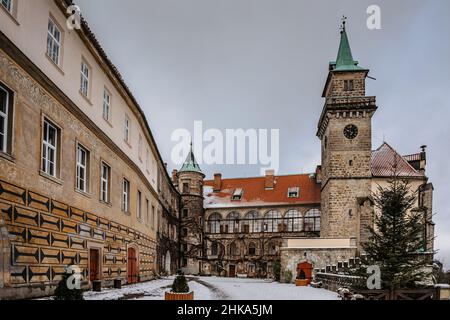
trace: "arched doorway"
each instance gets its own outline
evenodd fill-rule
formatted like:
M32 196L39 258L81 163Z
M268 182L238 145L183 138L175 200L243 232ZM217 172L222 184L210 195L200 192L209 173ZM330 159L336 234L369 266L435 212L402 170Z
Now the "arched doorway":
M309 285L311 283L312 279L312 275L313 265L307 262L301 262L303 263L299 263L297 267L297 275L296 280L299 280L305 283L305 285Z
M165 271L169 276L172 272L171 271L171 258L170 251L167 251L167 252L165 256Z
M138 281L138 273L137 258L136 249L132 247L131 247L129 248L128 249L128 262L127 275L128 281L126 281L130 284L139 282Z

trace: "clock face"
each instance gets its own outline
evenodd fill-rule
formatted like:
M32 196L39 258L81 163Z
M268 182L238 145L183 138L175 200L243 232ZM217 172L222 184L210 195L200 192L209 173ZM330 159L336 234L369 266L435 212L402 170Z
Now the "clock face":
M349 125L345 127L344 132L344 136L348 139L352 140L356 138L358 135L358 127L354 125Z

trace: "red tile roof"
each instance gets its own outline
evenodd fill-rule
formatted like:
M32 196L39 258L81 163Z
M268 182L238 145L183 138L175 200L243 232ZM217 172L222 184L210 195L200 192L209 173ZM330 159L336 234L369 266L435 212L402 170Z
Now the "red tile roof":
M401 177L411 177L424 178L424 174L420 173L411 166L406 159L397 153L391 146L385 143L376 150L372 152L372 165L371 163L372 175L375 177L392 177L395 173Z
M236 207L263 206L278 205L301 204L312 204L316 205L320 204L320 184L318 184L313 176L306 174L297 175L275 176L275 186L273 190L265 190L265 177L225 179L222 179L221 190L218 192L213 192L214 180L209 180L204 182L205 208ZM291 187L300 187L300 193L298 198L288 198L288 189ZM241 201L232 201L231 198L235 190L240 188L244 189Z

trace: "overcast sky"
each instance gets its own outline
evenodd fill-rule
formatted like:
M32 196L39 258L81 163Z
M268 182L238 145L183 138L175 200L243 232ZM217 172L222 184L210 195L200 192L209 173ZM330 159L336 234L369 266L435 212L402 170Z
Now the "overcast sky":
M448 185L450 178L450 131L448 123L450 112L450 18L450 0L346 1L256 0L77 0L85 17L112 61L117 66L145 112L161 153L171 170L175 167L170 156L175 143L171 141L171 133L178 128L193 129L194 120L202 120L205 128L232 129L280 129L280 174L313 172L320 161L320 143L315 134L323 102L321 95L328 71L328 62L337 58L340 19L343 14L349 17L347 28L353 55L377 80L368 80L368 94L377 96L379 109L373 120L373 149L385 140L403 154L417 153L422 144L428 145L428 175L435 188L434 208L439 256L450 269L450 197ZM222 172L224 177L255 176L260 174L260 166L203 166L208 179L216 172ZM371 31L366 27L366 8L374 3L381 7L382 29Z

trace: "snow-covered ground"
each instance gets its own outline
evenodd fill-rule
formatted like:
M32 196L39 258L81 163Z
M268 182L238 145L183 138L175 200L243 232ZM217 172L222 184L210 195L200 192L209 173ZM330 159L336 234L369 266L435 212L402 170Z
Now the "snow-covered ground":
M195 300L338 300L337 294L323 289L319 289L308 287L297 287L291 284L282 284L268 280L250 279L223 278L213 277L188 277L190 289L194 292ZM172 277L162 279L123 287L122 289L106 289L99 293L93 292L89 292L85 293L85 300L128 300L132 299L143 300L160 300L164 299L164 292L169 291L174 278Z

